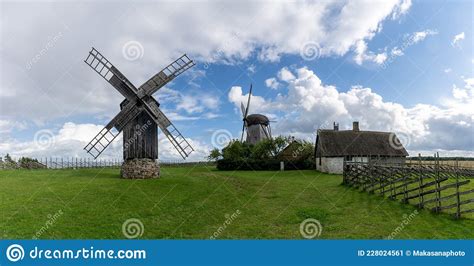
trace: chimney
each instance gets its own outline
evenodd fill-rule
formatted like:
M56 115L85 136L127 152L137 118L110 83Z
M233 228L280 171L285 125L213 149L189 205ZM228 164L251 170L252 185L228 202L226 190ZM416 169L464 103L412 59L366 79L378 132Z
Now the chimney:
M358 121L354 121L353 124L353 131L359 131L359 122Z
M335 122L333 122L333 127L334 131L338 131L339 129L339 124Z

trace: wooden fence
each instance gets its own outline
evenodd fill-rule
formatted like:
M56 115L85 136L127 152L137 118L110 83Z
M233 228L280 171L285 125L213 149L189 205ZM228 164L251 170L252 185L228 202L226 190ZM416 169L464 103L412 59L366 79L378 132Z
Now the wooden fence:
M120 159L100 159L96 160L89 158L80 158L72 157L68 158L56 157L44 157L42 158L33 158L33 160L37 160L37 162L29 162L28 164L33 167L27 167L25 168L36 169L46 168L49 169L67 169L90 168L120 168L124 160ZM181 160L159 160L159 164L162 166L172 166L181 167L192 166L197 164L204 165L213 165L216 163L204 161L196 162L189 162ZM4 162L0 164L0 169L19 169L23 168L20 163L8 163Z
M434 212L447 212L452 214L457 218L469 213L474 213L474 190L470 178L474 178L474 170L470 169L464 169L457 167L437 165L379 165L371 163L358 163L348 162L344 164L343 179L343 184L363 190L368 192L386 196L393 200L400 200L405 203L413 204L420 208L427 208Z

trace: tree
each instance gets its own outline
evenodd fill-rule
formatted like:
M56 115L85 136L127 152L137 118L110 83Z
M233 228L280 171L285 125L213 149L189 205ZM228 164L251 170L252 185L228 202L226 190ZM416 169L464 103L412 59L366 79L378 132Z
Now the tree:
M8 153L7 153L5 157L5 162L10 163L16 163L11 157Z
M271 159L276 157L283 149L289 145L291 141L291 137L285 137L279 136L273 139L265 139L259 142L253 147L251 157L255 159Z
M216 161L222 157L222 155L219 149L217 148L213 148L215 149L211 150L209 156L207 157L209 161Z
M239 141L231 141L226 147L222 149L222 155L224 159L233 160L239 160L247 158L249 158L250 154L251 154L252 148L253 145L251 145L247 143L243 143Z
M273 139L272 140L273 144L272 142L271 152L273 156L274 157L275 157L292 142L292 138L290 137L285 137L279 136Z

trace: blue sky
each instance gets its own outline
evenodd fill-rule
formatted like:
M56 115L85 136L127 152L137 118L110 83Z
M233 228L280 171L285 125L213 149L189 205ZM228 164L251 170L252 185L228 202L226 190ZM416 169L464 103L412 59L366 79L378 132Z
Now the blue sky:
M122 3L112 9L107 3L81 2L62 4L53 2L29 3L2 2L1 94L0 131L0 156L8 152L17 156L68 156L87 157L81 148L117 111L122 96L82 62L92 46L99 50L137 86L185 51L198 64L155 94L163 109L182 133L192 141L197 150L192 160L202 159L210 148L223 145L220 141L239 137L242 124L239 106L253 83L251 111L265 114L275 121L272 125L274 134L291 135L314 141L314 132L321 127L330 128L333 121L339 122L342 128L349 128L353 120L360 120L362 130L396 131L411 154L439 152L443 155L474 156L473 107L473 4L469 1L385 1L334 1L273 4L266 2L253 3L199 2L173 4L169 2ZM161 135L160 158L174 159L179 157ZM104 157L120 157L120 139L105 153ZM316 50L314 58L304 58L307 46ZM35 10L27 19L20 19L19 14L26 9ZM185 8L193 10L193 14L183 18ZM139 56L127 54L136 48ZM271 78L275 88L269 88Z

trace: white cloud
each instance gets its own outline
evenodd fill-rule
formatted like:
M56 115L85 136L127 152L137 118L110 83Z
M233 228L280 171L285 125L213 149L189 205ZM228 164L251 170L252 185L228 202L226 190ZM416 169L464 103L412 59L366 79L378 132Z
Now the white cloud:
M260 61L267 62L277 62L279 61L281 56L281 52L274 46L270 47L263 47L258 53L258 58Z
M290 72L288 68L284 67L279 71L277 75L280 80L283 81L288 82L295 79L295 76Z
M466 33L462 32L458 34L454 36L454 37L451 43L452 46L459 46L459 42L460 42L465 39L465 34Z
M179 120L185 120L186 116L179 115L174 111L166 107L167 106L170 104L175 104L177 112L181 110L188 114L195 115L205 113L213 112L218 110L220 105L220 101L218 96L207 93L200 91L192 94L190 93L182 93L176 90L171 89L166 86L158 91L156 95L156 99L161 103L163 103L165 107L163 108L166 115L172 113L176 117L183 118Z
M256 71L256 65L252 64L247 67L247 71L252 74L254 74Z
M377 54L373 60L374 60L374 62L380 65L381 64L387 59L387 54L385 53L379 53L381 54Z
M211 95L207 94L199 95L191 95L187 94L181 96L179 101L176 106L178 110L183 110L190 114L202 113L207 109L213 110L217 110L219 106L219 101L218 97Z
M11 120L25 119L39 122L76 115L105 115L110 117L117 112L122 96L100 78L82 62L91 46L95 46L130 79L132 83L138 86L184 52L199 62L233 64L257 54L259 60L275 62L284 54L299 55L303 43L316 42L321 48L321 56L344 55L360 40L369 40L379 31L384 20L407 12L411 1L401 0L349 2L334 1L316 2L284 2L272 3L263 1L238 3L217 1L177 2L142 2L138 4L98 2L3 3L2 8L5 15L1 17L2 36L10 36L2 40L2 59L2 75L0 95L2 106L2 116ZM122 56L122 46L131 40L140 42L144 49L141 59L130 62ZM25 66L40 54L30 69ZM375 61L381 62L384 58L379 56ZM167 14L162 17L155 14Z
M401 4L399 4L395 10L392 15L392 19L396 19L403 15L407 13L412 4L411 0L403 0Z
M279 83L276 78L270 78L265 80L265 85L269 88L274 89L278 89L279 85Z
M444 73L448 73L452 72L452 69L450 68L446 68L445 70L444 68Z
M473 89L474 87L474 78L466 78L465 80L464 78L465 86L465 87L469 89Z
M391 55L394 56L400 56L404 55L404 53L400 48L396 47L394 47L391 51Z
M240 112L241 104L242 103L244 103L244 107L246 104L249 96L248 92L247 94L243 94L242 88L239 86L234 86L229 90L228 97L229 101L230 101L236 104L237 111L238 109L238 114L241 115L241 110ZM253 93L251 97L251 103L249 109L249 114L255 113L257 109L258 110L261 110L262 108L267 109L262 105L267 105L265 100L263 97L256 95Z
M386 52L376 54L370 51L367 51L367 44L365 41L361 40L357 42L355 50L355 54L354 59L357 64L361 65L365 62L368 61L373 62L379 65L384 63L387 58L387 56Z
M426 37L438 34L438 32L434 30L426 30L424 31L414 32L410 37L411 43L412 41L414 45L415 44L419 42L424 40Z
M356 55L355 59L358 64L362 64L363 61L368 60L373 61L381 65L384 69L397 58L404 55L406 50L411 46L423 41L426 37L437 34L437 31L429 29L426 30L415 32L411 34L406 34L403 39L403 43L399 47L397 46L393 47L388 56L386 53L375 55L371 52L366 52L367 49L366 44L360 46L359 51ZM384 49L387 50L387 47Z
M0 120L0 136L7 134L13 131L14 130L23 130L27 128L27 124L24 122L16 121L4 120Z
M333 86L323 84L314 72L306 68L296 69L296 78L287 83L288 93L272 100L257 96L257 104L253 105L253 112L259 112L273 117L278 116L278 123L272 124L273 131L277 134L290 134L298 136L313 138L313 134L318 127L331 127L333 121L340 122L341 129L350 127L352 121L360 121L362 129L401 132L411 138L410 144L407 148L411 151L425 150L464 151L474 151L474 140L471 136L474 131L474 109L474 98L473 79L466 79L464 88L453 87L453 96L437 105L418 104L412 107L406 107L398 103L386 101L371 89L360 86L354 86L346 92L340 92ZM237 108L245 97L239 88L233 87L229 93L229 99Z
M14 157L25 156L39 158L50 157L69 158L73 157L82 158L93 158L82 149L104 126L92 124L76 124L71 122L67 122L56 132L48 129L46 132L51 132L46 135L48 139L43 139L44 143L39 143L33 139L26 141L20 141L13 139L7 142L0 143L0 155L4 156L7 152ZM183 160L164 134L160 133L158 137L159 141L159 159L164 161L175 160ZM98 159L118 159L122 158L122 133L104 150ZM199 141L187 138L195 150L186 161L204 161L211 147Z

